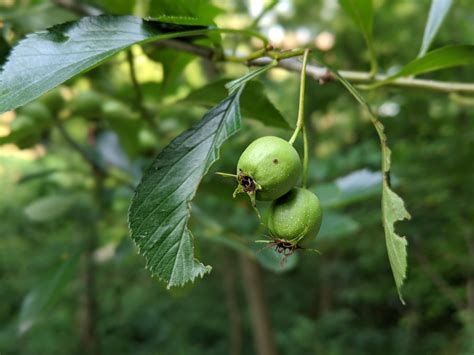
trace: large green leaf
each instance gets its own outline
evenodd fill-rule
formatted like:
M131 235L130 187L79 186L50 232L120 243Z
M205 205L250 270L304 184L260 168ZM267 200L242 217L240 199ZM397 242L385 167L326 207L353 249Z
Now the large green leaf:
M19 333L23 334L26 332L39 321L43 320L51 309L59 300L65 287L73 276L78 264L79 254L76 254L63 262L58 269L53 271L46 280L43 281L39 286L28 293L24 299L21 308L19 318Z
M432 0L428 20L425 27L422 44L419 52L418 57L421 57L425 55L429 48L441 25L445 18L452 4L452 0Z
M55 26L47 30L29 35L12 50L0 76L0 113L16 108L36 98L51 89L76 75L92 68L122 50L134 44L182 36L190 36L202 34L206 31L206 27L198 25L180 24L179 18L164 18L167 22L152 20L143 20L139 18L130 16L100 16L96 17L85 17L77 21Z
M406 65L397 73L384 80L368 86L369 89L371 89L385 85L401 77L421 74L451 67L467 65L474 65L474 45L450 45L429 52L425 55L412 61Z
M359 28L363 34L365 40L369 51L371 61L372 71L373 75L377 70L377 63L374 49L373 40L373 7L372 0L339 0L339 2L344 9L351 17L354 22Z
M239 100L241 89L232 94L206 113L199 123L173 140L158 156L138 186L129 210L129 224L132 238L147 261L147 268L160 279L165 281L169 287L180 286L189 281L193 281L198 276L202 276L211 270L211 266L205 266L194 257L193 236L186 226L190 215L190 203L194 196L201 180L211 166L218 158L220 146L240 128Z
M257 120L268 126L272 126L286 129L291 128L280 112L266 96L263 84L257 81L251 81L246 84L245 92L244 90L241 100L241 110L244 117ZM223 79L216 82L209 84L190 93L183 101L186 102L204 106L205 107L211 107L224 98L227 94L227 90L225 89L226 79Z
M396 234L394 227L395 222L410 218L409 214L405 208L403 200L391 190L390 181L391 152L387 144L387 138L384 131L384 127L377 117L364 97L344 78L336 70L326 63L319 54L313 53L319 62L329 68L331 72L346 88L363 107L365 107L369 115L379 137L382 151L382 170L383 174L382 183L382 221L384 228L386 242L389 259L392 271L399 296L402 303L404 303L401 292L402 286L406 277L407 263L407 239Z

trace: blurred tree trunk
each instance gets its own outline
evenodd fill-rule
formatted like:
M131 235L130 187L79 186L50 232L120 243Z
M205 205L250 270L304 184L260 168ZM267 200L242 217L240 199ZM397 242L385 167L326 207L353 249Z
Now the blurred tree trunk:
M93 254L96 247L96 236L94 232L95 225L93 225L86 238L87 238L81 261L81 265L80 278L82 285L80 296L79 320L81 353L91 355L99 354L98 337L97 338L96 324L97 306L95 284L95 269L93 257Z
M100 341L97 333L98 307L96 288L96 270L94 258L94 253L97 247L98 231L98 223L105 209L104 188L104 177L103 172L99 170L94 165L90 165L94 179L94 187L93 196L96 208L90 215L89 222L89 227L85 237L84 245L84 249L81 262L81 273L80 277L82 285L80 297L80 312L79 316L80 328L80 346L82 354L92 355L96 355L100 354ZM88 141L91 146L96 145L95 137L96 133L94 128L90 128L89 133Z
M248 302L250 308L255 346L257 354L262 355L273 355L277 354L276 348L270 324L268 311L266 302L265 301L263 285L263 276L260 266L252 259L244 255L241 255L241 264L243 275L243 280Z
M234 252L225 251L221 254L223 259L222 262L223 266L222 270L225 295L229 318L229 330L230 348L229 355L240 355L242 348L242 322L239 304L239 301L237 285L237 273L235 268L236 260L236 256Z

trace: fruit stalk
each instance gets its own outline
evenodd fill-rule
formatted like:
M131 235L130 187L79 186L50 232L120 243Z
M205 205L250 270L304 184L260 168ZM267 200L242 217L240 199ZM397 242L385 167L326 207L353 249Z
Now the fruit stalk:
M288 142L293 145L297 137L299 132L302 131L303 137L304 150L303 163L303 187L306 187L307 182L308 164L308 157L309 153L307 133L305 128L304 121L305 88L306 76L306 67L307 69L308 56L310 52L310 48L307 48L304 53L302 69L301 70L300 89L299 102L298 115L296 127L294 132L292 136Z

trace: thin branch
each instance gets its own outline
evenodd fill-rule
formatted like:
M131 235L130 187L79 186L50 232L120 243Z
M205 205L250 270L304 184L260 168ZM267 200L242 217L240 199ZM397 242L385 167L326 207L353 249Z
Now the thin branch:
M55 125L61 135L71 148L77 152L88 164L95 171L102 175L102 176L111 178L124 185L134 191L135 187L132 183L125 179L112 173L108 170L91 156L83 147L77 143L67 131L64 127L62 123L59 119L55 119Z
M448 93L456 92L459 93L474 93L474 84L470 83L448 82L422 79L408 78L400 78L386 85L386 86L407 87L423 89ZM346 79L352 83L365 83L367 84L385 80L390 76L380 74L372 78L370 72L340 70L339 73ZM315 65L307 65L307 74L314 79L320 81L327 81L329 72L327 68ZM278 67L285 69L289 71L300 72L302 66L301 62L293 58L280 60ZM249 65L262 66L267 64L273 59L265 57L251 61Z
M411 78L399 78L385 86L398 87L404 87L422 89L446 93L474 93L474 83L469 83L451 82ZM158 45L164 47L172 48L190 53L200 57L211 58L215 55L211 48L196 45L178 40L164 40L156 43ZM389 75L378 74L373 78L370 72L340 70L339 73L346 79L352 83L361 84L370 84L387 79ZM307 65L307 75L315 80L319 82L325 82L331 78L330 73L327 68L311 64ZM302 63L298 60L294 58L280 59L277 67L293 72L301 72ZM275 59L268 57L262 57L254 60L247 63L241 62L250 66L266 66ZM218 59L226 62L225 57Z
M410 78L400 78L386 85L387 86L415 88L447 93L463 93L474 94L474 83L449 82L423 79ZM179 50L193 54L197 56L208 58L215 58L221 61L226 61L226 57L218 57L213 49L206 47L189 43L182 40L163 40L158 42L158 46L173 48ZM344 78L353 83L366 84L372 84L387 79L389 75L384 75L380 74L373 77L370 72L340 70L339 72ZM77 3L73 0L53 0L57 5L70 10L81 15L88 15L93 16L101 14L101 11L93 7ZM318 81L324 82L330 79L330 73L327 68L315 65L307 65L307 75ZM279 60L278 66L289 71L300 72L302 64L297 60L293 58ZM273 59L269 57L263 57L251 61L247 63L243 59L241 64L246 64L250 66L264 66L269 64Z

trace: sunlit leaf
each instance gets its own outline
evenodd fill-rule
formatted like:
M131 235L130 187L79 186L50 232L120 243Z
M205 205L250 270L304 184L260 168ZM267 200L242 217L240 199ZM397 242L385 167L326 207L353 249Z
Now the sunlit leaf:
M151 20L143 20L139 18L130 16L99 16L97 17L85 17L77 21L55 26L47 30L28 35L25 39L19 42L12 50L0 76L0 113L16 108L36 98L51 89L76 75L88 70L101 63L120 51L129 47L134 44L155 41L160 39L203 34L207 28L199 25L180 24L180 19L166 17L167 22Z
M457 66L474 65L474 45L451 45L434 50L429 52L425 55L412 61L406 65L397 73L384 80L368 86L369 89L376 88L387 84L401 77L408 76L412 76L425 73Z
M129 224L132 238L147 261L147 268L160 279L165 281L169 287L182 285L210 271L211 267L204 265L196 259L194 254L193 237L186 225L190 216L190 203L194 196L201 180L211 166L218 158L220 146L240 128L239 100L241 89L232 94L206 113L199 123L173 140L158 156L138 186L129 210Z
M411 218L405 207L403 201L400 197L391 190L390 181L391 152L387 144L387 138L384 131L384 127L377 117L364 97L344 78L335 69L328 65L318 53L313 53L318 61L330 69L332 74L343 84L354 97L367 111L379 137L382 151L382 170L383 174L382 185L382 217L388 254L393 275L399 296L402 303L404 303L401 291L406 276L407 262L407 239L396 234L394 227L395 222Z
M452 4L452 0L432 0L428 18L425 28L422 43L418 57L424 56L428 50L440 27L446 16Z

